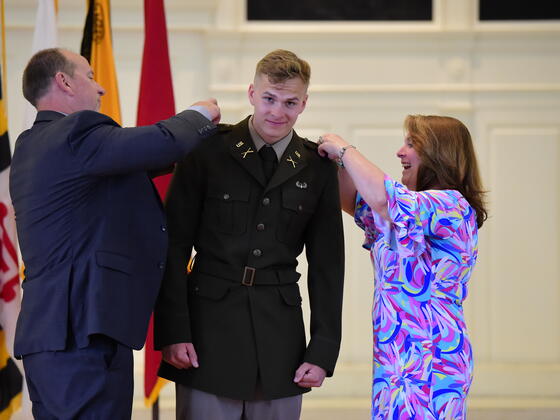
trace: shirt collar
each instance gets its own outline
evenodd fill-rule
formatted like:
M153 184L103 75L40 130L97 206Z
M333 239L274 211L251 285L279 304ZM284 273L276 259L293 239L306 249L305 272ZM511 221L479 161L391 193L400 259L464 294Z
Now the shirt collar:
M288 146L290 142L293 135L293 128L286 136L281 139L270 146L274 149L279 160ZM253 116L251 116L248 126L251 137L258 151L264 146L268 145L267 144L256 131L253 126Z

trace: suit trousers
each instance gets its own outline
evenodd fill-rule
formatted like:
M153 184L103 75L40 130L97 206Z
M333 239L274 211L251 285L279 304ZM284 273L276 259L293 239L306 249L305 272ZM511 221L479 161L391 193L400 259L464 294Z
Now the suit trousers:
M289 397L271 400L255 400L247 401L231 399L200 391L180 384L176 384L176 420L183 420L298 420L300 417L302 401L302 395L298 395Z
M48 351L35 353L22 357L31 401L33 415L36 420L88 420L109 419L122 420L131 419L133 390L133 361L131 349L104 335L91 335L88 347L78 349L72 337L70 343L65 351Z

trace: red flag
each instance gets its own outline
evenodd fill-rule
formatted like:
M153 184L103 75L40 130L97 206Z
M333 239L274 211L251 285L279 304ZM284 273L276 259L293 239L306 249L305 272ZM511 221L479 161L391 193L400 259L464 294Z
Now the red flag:
M141 75L137 120L137 126L149 125L161 120L168 118L175 114L175 108L170 64L168 48L167 33L163 0L144 0L145 22L145 37ZM145 371L144 380L145 400L146 406L152 406L158 397L161 387L165 384L165 380L157 377L157 370L161 361L161 353L154 350L153 341L153 317L151 318L145 348ZM161 197L165 197L171 174L156 178L154 182Z

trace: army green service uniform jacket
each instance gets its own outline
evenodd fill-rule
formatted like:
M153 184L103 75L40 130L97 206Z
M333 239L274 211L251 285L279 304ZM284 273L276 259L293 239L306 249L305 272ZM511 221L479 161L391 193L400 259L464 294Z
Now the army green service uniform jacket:
M323 367L329 376L333 374L340 347L344 262L344 244L336 165L317 154L317 145L294 134L270 182L266 183L261 161L249 133L248 118L234 126L222 126L217 134L206 141L177 166L166 202L170 243L166 271L155 312L155 343L157 348L176 343L193 342L201 367L179 370L163 362L159 374L163 377L199 390L234 399L252 400L256 392L267 400L296 395L308 391L293 382L296 369L305 361ZM309 341L305 336L300 293L298 285L297 258L305 248L308 263L307 278L311 314ZM193 246L196 252L193 270L188 276L185 269Z

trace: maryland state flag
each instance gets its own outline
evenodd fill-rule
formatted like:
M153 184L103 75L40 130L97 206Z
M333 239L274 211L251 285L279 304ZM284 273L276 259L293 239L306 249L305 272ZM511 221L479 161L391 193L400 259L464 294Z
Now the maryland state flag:
M2 76L2 71L5 67L4 2L1 3L2 60L0 66L0 313L2 322L9 323L10 335L12 339L19 307L19 283L18 260L15 244L15 223L8 186L9 170L11 158L9 139L7 129L7 118L3 92L5 92L5 85ZM9 354L5 331L0 325L0 420L9 419L14 411L21 407L22 387L22 375Z
M7 348L4 331L0 328L0 420L6 420L10 418L13 413L21 407L22 389L22 375L7 351Z
M120 106L117 81L113 55L111 24L110 13L110 0L88 0L88 11L82 39L81 50L81 55L85 57L89 62L93 70L95 79L106 91L101 101L101 106L99 112L109 116L118 123L121 124L121 119Z

